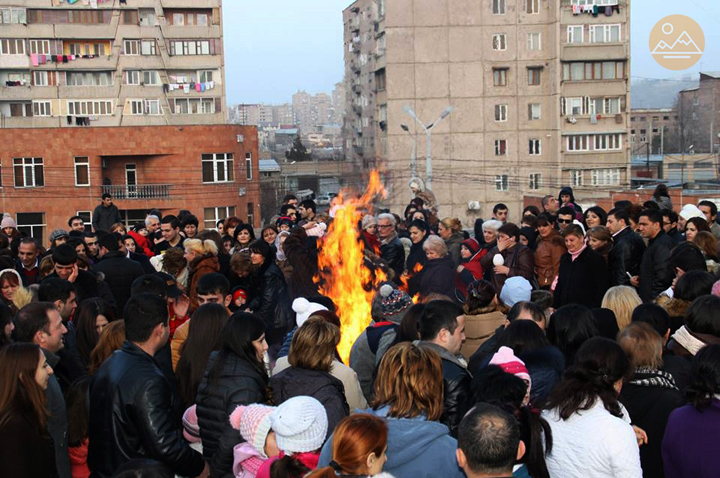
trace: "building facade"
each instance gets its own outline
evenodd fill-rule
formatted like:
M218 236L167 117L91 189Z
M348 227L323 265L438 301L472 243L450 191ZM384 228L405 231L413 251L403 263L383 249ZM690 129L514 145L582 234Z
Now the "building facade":
M648 155L680 152L679 145L677 140L678 114L676 108L632 108L630 122L631 126L630 135L630 142L632 143L633 155Z
M720 72L700 72L699 83L697 87L683 90L679 93L677 105L678 125L681 147L687 154L691 148L693 152L714 154L720 146Z
M344 128L348 158L368 168L378 167L384 174L389 206L397 210L410 200L411 163L417 158L418 177L425 180L426 132L408 111L412 112L426 127L432 123L432 188L440 205L440 215L458 217L470 223L477 217L489 217L493 203L508 203L513 214L520 214L523 196L555 195L561 186L572 186L580 197L594 197L629 183L629 12L627 0L491 0L483 3L463 0L405 0L401 1L359 0L344 10L347 114ZM449 116L437 121L448 108L453 108Z

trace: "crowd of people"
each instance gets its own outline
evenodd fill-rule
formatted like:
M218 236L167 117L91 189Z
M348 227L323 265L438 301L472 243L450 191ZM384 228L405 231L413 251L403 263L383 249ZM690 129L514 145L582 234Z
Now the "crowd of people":
M714 477L720 465L712 450L720 434L720 283L717 206L711 201L683 205L677 213L663 184L644 205L620 200L608 211L596 205L583 210L569 187L514 216L504 204L494 205L491 218L464 229L460 220L441 216L433 193L415 185L413 199L400 216L389 211L357 216L357 244L375 281L368 325L356 339L345 362L339 351L343 312L323 291L322 277L334 271L319 269L318 258L339 204L323 214L314 202L287 195L277 217L259 232L235 216L204 229L189 210L170 216L151 209L144 221L128 229L109 195L104 195L89 228L79 216L69 217L68 228L51 231L48 244L21 234L10 215L0 222L0 469L4 476L78 478L144 477L281 478L318 477Z

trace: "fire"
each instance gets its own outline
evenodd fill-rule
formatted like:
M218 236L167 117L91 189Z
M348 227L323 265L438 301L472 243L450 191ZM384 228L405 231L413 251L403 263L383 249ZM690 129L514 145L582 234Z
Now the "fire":
M423 270L423 265L418 261L413 268L413 270L408 273L404 273L400 278L401 283L399 289L405 292L409 292L409 280ZM415 295L418 296L418 294ZM414 302L417 303L417 301Z
M370 182L364 194L358 198L340 195L336 198L336 202L333 206L335 217L324 239L318 255L319 275L315 278L321 293L331 298L336 305L341 324L341 341L338 347L338 351L343 361L348 364L351 347L357 338L371 322L371 306L376 286L385 279L385 274L378 270L373 274L364 264L364 245L361 240L357 225L361 215L372 209L372 201L374 197L385 193L377 172L373 171L370 176Z

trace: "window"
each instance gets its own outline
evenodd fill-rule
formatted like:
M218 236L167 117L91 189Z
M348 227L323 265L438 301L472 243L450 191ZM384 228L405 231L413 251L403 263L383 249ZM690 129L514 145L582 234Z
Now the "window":
M505 14L505 0L492 0L492 13L496 15L500 15Z
M154 9L150 8L141 8L139 10L140 26L155 26L157 23Z
M581 62L563 63L563 80L569 81L612 79L624 79L625 75L625 65L623 61L608 61L604 62L589 62L585 63Z
M135 115L142 115L144 111L144 103L142 99L132 99L128 100L130 108L130 113L128 114Z
M88 157L74 157L75 171L75 186L90 186L90 165Z
M22 8L0 8L0 24L27 24L26 13L26 9Z
M573 0L570 2L574 5L590 5L607 6L618 5L618 0Z
M589 135L568 135L567 138L567 151L570 152L589 151Z
M533 173L529 175L529 189L534 190L540 189L541 185L541 174L539 173Z
M41 54L50 55L50 40L29 40L29 54Z
M620 150L622 145L621 135L616 133L617 134L598 134L594 135L595 145L594 150Z
M198 82L203 83L205 83L213 81L213 77L214 70L201 70L197 72Z
M532 51L541 50L541 35L539 32L527 33L527 50Z
M531 120L537 120L541 119L541 104L540 104L530 103L532 104L528 104L528 119Z
M593 186L615 186L620 184L620 169L597 169L592 171L592 175L591 182Z
M570 176L573 188L574 187L583 186L584 184L584 171L580 170L573 170L571 171L570 172Z
M584 102L582 97L571 97L569 98L565 98L565 102L567 111L567 114L575 116L579 115L583 115L585 111L584 106Z
M175 105L174 114L211 114L215 113L215 103L214 99L207 99L191 98L187 99L183 98L175 98Z
M152 70L147 71L143 71L143 84L147 86L150 85L159 85L160 83L159 72Z
M128 85L140 85L140 73L142 73L138 70L126 70L125 73L125 83Z
M507 117L508 105L502 104L500 105L495 105L495 121L499 122L503 122L507 121Z
M251 226L254 225L254 205L252 202L248 202L250 203L247 203L247 223L251 225Z
M140 40L124 40L124 55L139 55L141 48L141 44Z
M67 72L66 77L68 86L111 86L113 83L113 76L112 72Z
M10 103L10 117L29 117L33 116L32 102L20 102L18 103Z
M506 35L504 34L494 34L492 37L492 46L493 50L498 51L502 51L506 50Z
M110 55L111 48L109 42L83 43L76 43L65 43L70 54L78 56L105 56L106 52Z
M9 39L0 39L0 55L26 55L25 44L25 40L21 39Z
M184 26L185 22L185 15L181 13L174 13L171 18L172 18L172 24L176 26Z
M122 23L130 25L138 25L138 10L122 10Z
M162 109L160 106L160 99L145 99L145 115L162 115L163 113Z
M40 244L44 244L44 229L46 225L44 220L45 214L41 212L36 212L32 213L17 213L16 222L18 227L17 228L19 232L29 237L32 237L37 240Z
M252 161L252 153L247 153L245 154L246 180L250 180L253 178Z
M494 147L495 155L498 156L503 156L507 154L507 144L506 140L502 139L503 140L495 140Z
M198 40L188 41L176 40L170 42L170 55L174 55L178 56L183 55L207 55L214 54L214 50L211 54L210 46L210 42L206 40Z
M619 96L614 98L604 98L604 114L620 114L620 100Z
M507 78L508 68L493 68L493 80L494 86L507 86Z
M67 100L67 110L69 116L108 116L114 114L114 100Z
M141 45L141 54L144 55L157 55L156 48L156 44L155 40L142 40Z
M536 67L528 67L528 85L540 85L542 68Z
M620 24L613 24L611 25L591 25L589 31L589 39L590 43L614 43L621 42L621 28Z
M525 12L529 14L538 14L539 12L539 0L525 0Z
M508 191L508 175L496 175L495 178L495 190L498 191Z
M529 155L541 155L541 140L539 139L529 139Z
M204 228L215 230L218 221L223 220L229 217L235 216L235 206L223 206L221 207L216 207L204 208Z
M202 154L202 180L204 183L223 182L230 182L234 181L233 157L234 159L233 153L220 153L216 154Z
M386 88L386 72L385 68L381 68L375 72L375 83L377 91L384 91Z
M33 76L33 85L36 86L48 86L48 71L34 71L32 72Z
M33 116L47 117L52 116L51 101L33 101Z
M581 25L569 25L567 28L567 43L572 44L582 44L584 41L584 27Z
M16 188L35 187L39 187L44 186L44 177L43 158L13 158L14 182Z

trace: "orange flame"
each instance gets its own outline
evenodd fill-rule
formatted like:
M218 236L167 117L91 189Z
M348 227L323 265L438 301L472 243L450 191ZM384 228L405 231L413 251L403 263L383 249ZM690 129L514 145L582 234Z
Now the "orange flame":
M400 278L401 283L400 284L399 289L407 293L409 290L409 280L423 270L423 265L419 262L414 265L413 270L402 274Z
M385 194L376 170L370 174L370 182L364 194L358 198L347 195L347 201L341 193L333 206L335 217L323 240L318 256L319 274L315 279L321 293L331 298L337 306L337 313L341 322L341 341L337 348L344 363L348 363L351 348L357 338L371 322L371 306L375 287L385 279L385 274L378 270L374 274L366 267L364 257L364 247L357 225L362 213L372 210L372 200L376 196Z

